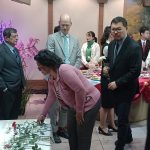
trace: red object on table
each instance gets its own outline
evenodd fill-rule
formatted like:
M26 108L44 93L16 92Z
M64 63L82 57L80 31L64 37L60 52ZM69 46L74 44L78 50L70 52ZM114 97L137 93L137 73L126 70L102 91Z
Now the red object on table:
M150 103L150 78L139 78L139 86L140 88L139 93L136 94L133 99L133 102L138 102L136 101L140 100L140 97L142 93L145 102ZM98 84L94 86L96 87L96 88L101 91L101 84Z

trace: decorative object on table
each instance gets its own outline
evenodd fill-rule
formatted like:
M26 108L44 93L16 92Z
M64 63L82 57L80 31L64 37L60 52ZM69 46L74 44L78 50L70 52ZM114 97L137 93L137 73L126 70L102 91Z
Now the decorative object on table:
M9 137L8 141L4 141L4 143L3 148L6 150L27 150L25 149L34 150L45 150L44 148L42 149L42 146L50 147L52 142L52 137L50 137L50 129L49 125L44 123L41 125L37 124L37 122L32 122L30 123L26 121L22 124L16 124L16 122L14 122L12 123L12 127L8 127L8 128L6 131L6 136L7 134L10 138Z

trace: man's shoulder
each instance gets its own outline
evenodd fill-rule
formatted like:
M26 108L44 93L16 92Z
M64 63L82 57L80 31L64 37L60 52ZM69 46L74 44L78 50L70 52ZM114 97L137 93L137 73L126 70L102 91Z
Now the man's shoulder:
M50 34L49 33L48 38L56 38L61 35L60 34L59 32L58 32L54 33Z

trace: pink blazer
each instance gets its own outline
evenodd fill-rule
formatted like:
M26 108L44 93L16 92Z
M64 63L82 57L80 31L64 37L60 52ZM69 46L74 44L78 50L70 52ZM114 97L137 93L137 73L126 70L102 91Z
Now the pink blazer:
M58 99L62 105L66 105L71 108L73 108L78 112L85 112L89 110L94 107L95 103L96 104L100 97L100 93L82 74L78 69L70 65L66 64L62 64L59 69L57 73L57 79L55 80L49 79L48 84L48 94L45 105L42 112L43 115L47 115L48 112L51 106L56 99Z

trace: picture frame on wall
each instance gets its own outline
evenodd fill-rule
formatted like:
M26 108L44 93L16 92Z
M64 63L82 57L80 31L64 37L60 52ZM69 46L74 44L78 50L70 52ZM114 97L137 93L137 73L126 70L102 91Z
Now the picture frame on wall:
M143 0L124 0L124 14L123 14L126 19L127 19L128 23L128 33L134 38L132 39L138 40L140 36L139 34L139 30L141 26L146 26L150 27L150 16L149 18L150 11L150 7L144 7L143 4Z

